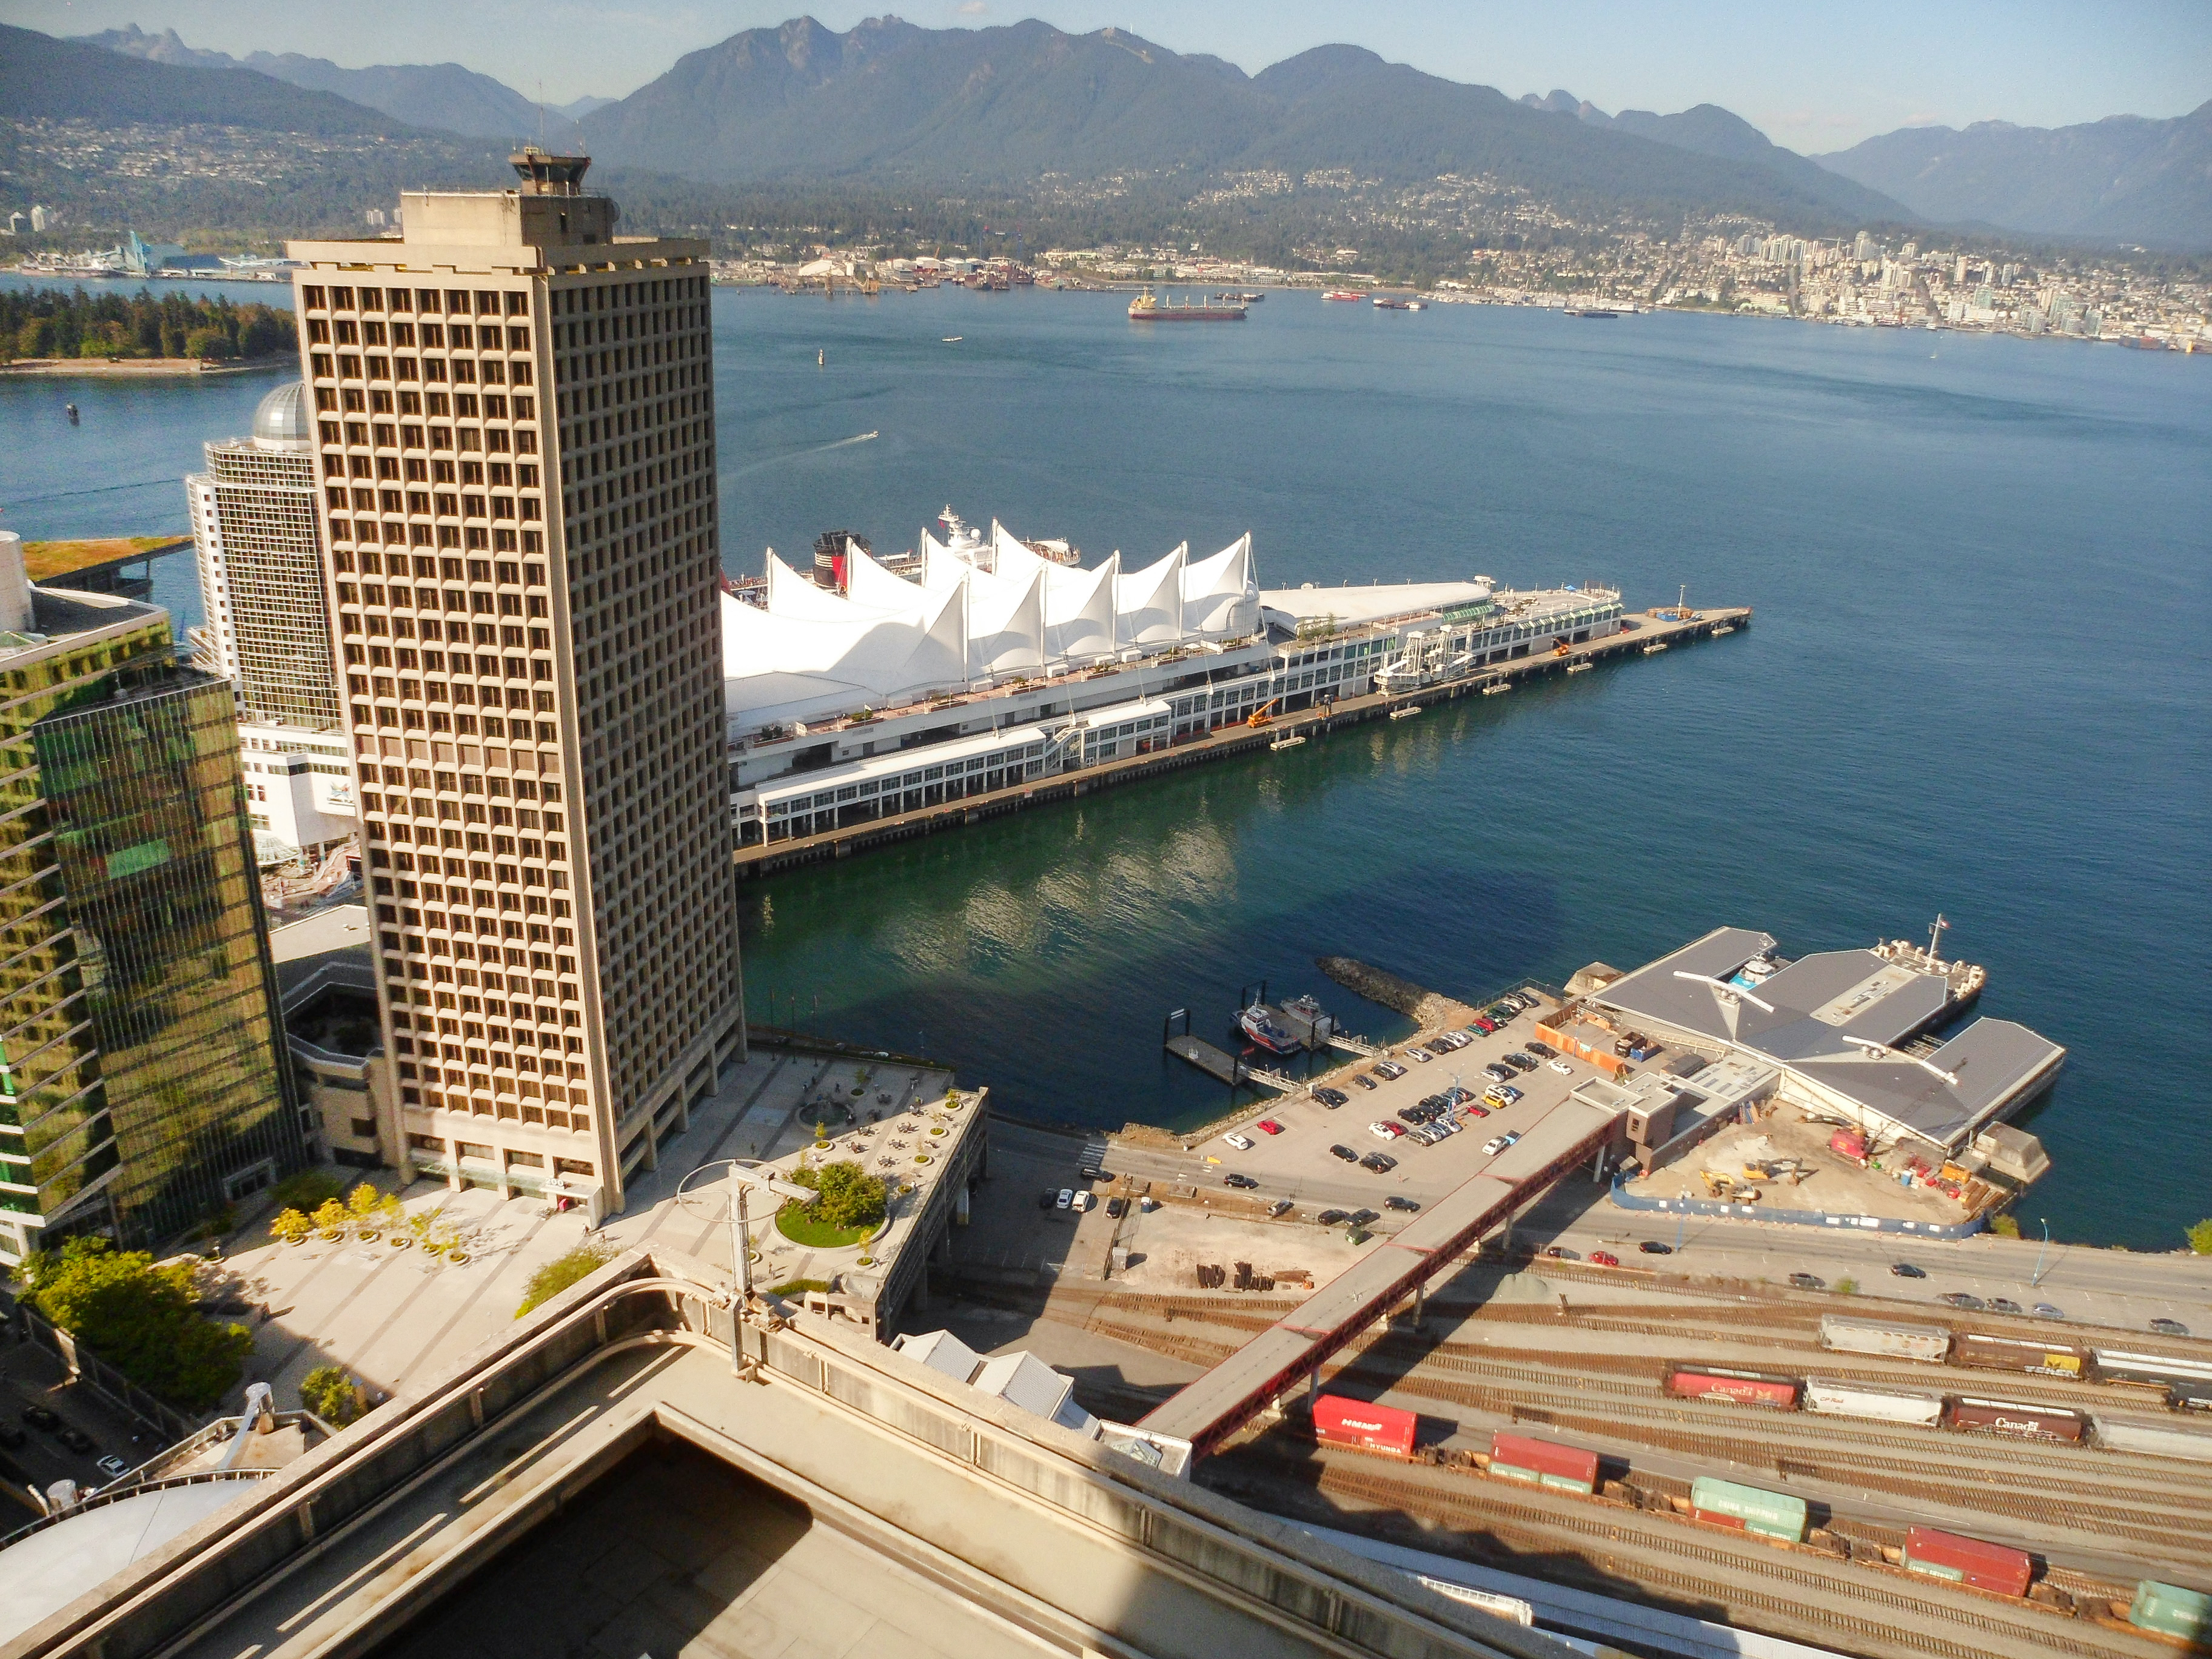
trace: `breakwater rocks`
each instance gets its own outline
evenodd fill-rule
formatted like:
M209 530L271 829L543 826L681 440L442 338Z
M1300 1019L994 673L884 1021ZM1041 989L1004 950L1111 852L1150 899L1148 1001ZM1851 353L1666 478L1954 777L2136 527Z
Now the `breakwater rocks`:
M1474 1009L1389 972L1347 957L1328 956L1316 958L1316 966L1330 979L1364 998L1411 1018L1422 1030L1464 1024L1474 1018Z

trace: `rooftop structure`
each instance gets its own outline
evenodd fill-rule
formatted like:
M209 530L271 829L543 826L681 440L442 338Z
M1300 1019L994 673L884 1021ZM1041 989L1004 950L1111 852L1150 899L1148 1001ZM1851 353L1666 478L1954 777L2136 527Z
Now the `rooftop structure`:
M1446 1656L1563 1659L1552 1639L1446 1601L1417 1583L811 1316L757 1303L733 1322L728 1291L679 1255L631 1253L538 1310L442 1380L394 1400L44 1619L11 1650L40 1658L161 1650L191 1659L259 1653L523 1656L838 1651L997 1659L1089 1653L1173 1659L1445 1659Z
M2063 1063L2065 1050L2015 1022L1979 1018L1938 1043L1923 1036L1956 1017L1983 981L1947 963L1937 971L1892 949L1821 951L1782 965L1773 956L1777 940L1764 933L1724 927L1595 991L1589 1004L1653 1036L1772 1062L1782 1069L1781 1097L1847 1121L1885 1141L1911 1135L1943 1150L1961 1146L1978 1128L2015 1110L2049 1085Z

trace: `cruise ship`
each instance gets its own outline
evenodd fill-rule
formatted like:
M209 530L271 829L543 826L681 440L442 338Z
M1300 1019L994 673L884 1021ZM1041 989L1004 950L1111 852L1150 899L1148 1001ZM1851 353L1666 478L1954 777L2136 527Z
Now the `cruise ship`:
M1624 616L1619 592L1597 585L1519 592L1490 580L1261 589L1249 533L1211 556L1191 559L1187 544L1142 568L1124 572L1119 553L1090 570L1060 564L994 521L988 536L921 537L918 580L892 572L854 544L845 561L842 591L823 587L770 552L763 581L721 599L732 823L744 845L796 839L1163 749L1216 730L1378 690L1397 692L1479 678L1490 667L1620 631Z

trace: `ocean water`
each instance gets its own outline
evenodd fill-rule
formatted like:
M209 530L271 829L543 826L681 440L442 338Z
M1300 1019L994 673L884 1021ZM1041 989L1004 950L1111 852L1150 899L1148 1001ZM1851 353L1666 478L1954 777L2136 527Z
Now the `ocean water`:
M2165 1249L2212 1206L2212 1092L2195 1050L2212 1021L2212 362L2083 345L1674 314L1601 322L1494 307L1391 313L1278 293L1241 325L1140 329L1113 295L929 294L831 301L726 290L714 301L725 564L747 572L769 544L802 562L818 531L845 527L902 550L941 507L1136 561L1187 540L1202 555L1251 530L1267 586L1487 575L1524 586L1596 577L1621 584L1630 604L1753 605L1758 621L1738 635L1254 760L1212 767L746 886L746 975L755 1016L951 1060L1006 1110L1080 1125L1196 1122L1223 1105L1222 1088L1159 1053L1170 1008L1220 1037L1243 985L1316 992L1352 1029L1388 1038L1404 1023L1322 980L1312 958L1346 952L1467 996L1603 961L1630 967L1723 922L1767 929L1790 956L1952 924L1945 948L1990 967L1983 1012L2027 1022L2070 1048L2065 1076L2027 1120L2057 1163L2024 1207L2059 1236ZM31 537L182 529L181 476L205 439L243 429L258 380L73 391L84 425L57 427L58 382L0 382L0 524ZM161 561L158 595L191 615L189 560Z

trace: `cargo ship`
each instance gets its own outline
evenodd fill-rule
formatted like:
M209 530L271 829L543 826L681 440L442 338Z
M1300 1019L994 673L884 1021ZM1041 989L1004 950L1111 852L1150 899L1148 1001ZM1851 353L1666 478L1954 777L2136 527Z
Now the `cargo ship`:
M1243 305L1211 302L1202 304L1163 305L1147 287L1129 304L1127 314L1131 320L1156 321L1243 321L1248 313Z

